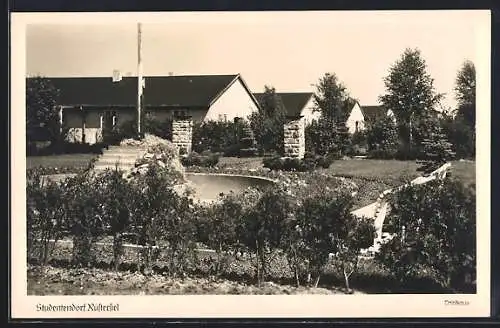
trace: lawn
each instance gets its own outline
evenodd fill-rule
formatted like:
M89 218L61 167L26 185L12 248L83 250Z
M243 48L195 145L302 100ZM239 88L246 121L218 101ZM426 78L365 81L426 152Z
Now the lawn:
M352 159L350 160L337 160L327 169L318 168L317 173L325 173L329 176L345 177L358 186L358 192L354 200L356 208L367 205L376 200L380 193L386 190L403 184L421 175L417 170L418 166L415 161L382 160L368 159ZM63 168L65 173L74 173L87 166L90 160L96 156L92 154L70 154L68 155L38 156L27 158L27 168L41 167L52 168ZM262 157L245 158L229 157L221 157L216 172L241 173L246 173L253 175L270 174L263 170ZM467 185L475 184L475 161L452 161L452 174L462 181ZM188 168L189 171L197 171L197 168ZM308 176L308 173L300 173L299 176ZM204 169L200 171L208 171Z
M390 182L398 182L403 179L408 178L414 178L420 175L416 170L418 166L415 161L382 160L370 159L353 159L349 160L337 160L327 169L320 169L338 176L351 177L355 177L367 179L381 179ZM80 168L86 167L91 160L98 155L92 154L64 154L66 155L38 156L27 157L27 169L33 168L41 166L51 168L71 167ZM262 157L247 158L227 157L221 157L218 166L222 169L228 168L241 169L249 169L247 170L262 168ZM467 184L475 183L475 162L471 161L452 161L452 168L453 174Z
M95 154L65 154L61 155L35 156L28 156L26 159L26 168L29 169L38 167L55 168L67 168L71 167L78 168L82 168L87 167L90 161L98 155Z
M380 179L390 182L398 182L406 178L412 179L417 177L421 174L417 170L418 164L414 161L383 160L369 159L353 159L349 160L337 160L327 169L320 169L338 176L363 178L371 180ZM262 157L248 158L224 157L220 159L219 166L225 168L257 169L262 167ZM452 161L452 173L466 184L475 183L475 162L471 161Z

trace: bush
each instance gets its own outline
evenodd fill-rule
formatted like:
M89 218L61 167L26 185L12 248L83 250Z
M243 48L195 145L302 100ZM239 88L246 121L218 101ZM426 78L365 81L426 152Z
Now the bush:
M67 178L62 184L65 191L65 196L63 200L63 206L66 218L68 219L68 227L73 239L73 257L72 261L75 265L88 266L93 260L92 247L96 240L105 233L106 224L103 220L102 204L103 202L102 186L101 181L91 170L74 177Z
M200 153L204 151L219 152L223 153L227 156L236 156L241 148L249 148L241 146L240 142L242 138L247 136L244 131L248 128L248 124L243 120L239 120L235 122L229 122L211 121L195 124L193 128L193 151Z
M195 239L196 233L195 220L193 214L192 200L185 196L179 196L173 189L174 185L170 178L170 172L159 166L150 165L146 173L138 176L133 180L136 187L140 192L135 193L133 215L135 219L134 226L138 228L137 232L144 247L140 251L143 273L148 274L152 273L152 267L161 252L166 253L168 273L172 276L184 275L186 271L190 269L196 255L195 250Z
M269 157L263 159L263 166L272 170L279 171L277 170L289 171L304 172L311 171L315 170L318 166L324 168L329 168L333 161L333 156L317 156L307 153L303 159L293 158L283 158L279 156Z
M255 266L258 284L260 285L269 273L269 263L282 244L282 240L286 230L286 222L291 212L291 205L286 195L279 190L270 189L264 192L256 204L243 214L242 228L240 231L240 239L246 248L255 253Z
M218 164L219 160L219 156L218 154L208 153L209 154L205 153L207 155L201 155L195 152L191 152L188 156L184 157L181 158L181 161L184 166L189 167L193 166L210 167L214 167Z
M476 208L474 192L457 181L446 178L442 180L431 181L427 184L407 187L394 195L391 201L391 210L387 219L388 231L394 233L394 238L388 243L383 245L376 259L393 273L402 282L415 277L428 276L440 283L443 287L463 290L467 289L466 277L474 277L476 266L475 262L476 246L475 231L476 227L475 206Z
M336 259L340 263L347 289L349 290L349 278L356 269L361 248L366 248L372 245L375 230L371 221L357 218L350 213L352 206L352 197L347 193L341 194L337 197L325 193L304 199L302 205L297 208L296 215L289 220L284 247L298 286L302 277L306 276L309 284L309 277L315 278L313 285L317 287L329 258L330 253L335 254Z
M239 150L238 156L241 157L252 157L257 156L258 152L258 149L256 148L243 148Z
M26 193L27 199L27 242L28 260L35 257L41 265L46 265L57 241L62 238L66 229L66 217L63 209L64 201L64 191L60 186L53 182L42 180L40 173L35 170L28 172ZM55 241L53 244L51 240Z

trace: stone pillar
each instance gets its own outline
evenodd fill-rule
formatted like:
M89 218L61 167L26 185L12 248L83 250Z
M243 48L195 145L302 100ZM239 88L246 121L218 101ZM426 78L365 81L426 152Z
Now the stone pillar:
M172 125L172 141L178 148L181 154L191 152L192 146L192 134L193 124L192 119L188 118L174 118Z
M284 157L303 158L305 154L305 126L304 122L302 118L289 118L284 125Z

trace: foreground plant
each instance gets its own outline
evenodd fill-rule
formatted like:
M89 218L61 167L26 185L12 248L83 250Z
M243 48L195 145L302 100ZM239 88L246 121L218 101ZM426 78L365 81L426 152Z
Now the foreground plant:
M268 266L270 262L282 243L286 228L286 221L291 211L291 205L287 196L279 190L276 191L271 189L266 191L257 202L244 216L243 229L241 238L244 245L255 254L255 261L257 280L259 286L262 284L268 272Z
M51 253L54 248L56 243L64 236L65 224L65 213L63 209L63 190L55 183L42 178L38 172L34 171L27 177L27 239L28 261L30 257L36 257L41 265L46 265Z
M358 259L361 249L370 247L373 243L375 229L371 221L355 217L350 213L352 209L352 198L349 194L345 193L337 196L327 194L317 195L313 197L306 198L298 209L294 220L290 221L290 227L288 231L288 241L287 254L296 278L297 285L300 285L300 276L306 275L308 284L314 279L312 286L317 287L324 269L332 253L341 267L344 277L347 290L350 290L349 279L357 267Z
M429 276L446 288L451 288L462 290L472 283L476 268L476 242L475 233L476 229L475 212L476 205L474 192L456 180L446 178L442 180L436 180L423 185L411 186L404 188L395 195L391 203L391 211L387 219L388 223L388 231L394 233L394 238L382 247L376 259L387 268L391 270L403 284L414 278Z
M102 195L102 186L101 182L92 171L88 171L83 174L68 178L63 182L62 187L65 188L65 195L63 208L68 221L69 230L73 240L73 258L72 262L76 265L87 266L93 261L92 246L95 241L105 233L105 223L103 219Z

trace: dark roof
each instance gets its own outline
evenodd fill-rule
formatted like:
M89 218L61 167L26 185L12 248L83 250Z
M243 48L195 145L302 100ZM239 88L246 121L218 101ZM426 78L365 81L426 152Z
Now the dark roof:
M301 116L302 111L310 99L314 94L310 92L296 92L294 93L275 93L280 99L284 106L286 111L286 116L292 117L296 117ZM263 97L264 93L254 93L255 98L260 102Z
M387 109L379 105L363 106L360 105L361 110L364 117L368 122L372 122L376 121L376 120L384 117L387 113Z
M165 76L145 77L144 106L162 106L167 108L184 107L202 107L207 108L222 95L224 91L228 88L239 78L250 95L251 93L239 74L233 75L208 75L186 76ZM136 106L137 100L137 77L123 77L120 82L113 82L111 77L77 77L73 78L48 78L61 91L59 104L71 106L85 105L90 106Z

